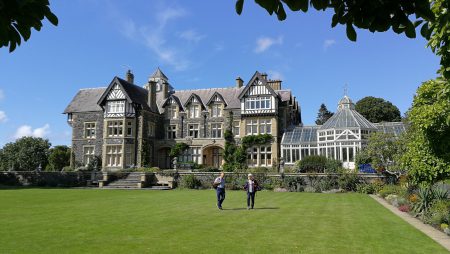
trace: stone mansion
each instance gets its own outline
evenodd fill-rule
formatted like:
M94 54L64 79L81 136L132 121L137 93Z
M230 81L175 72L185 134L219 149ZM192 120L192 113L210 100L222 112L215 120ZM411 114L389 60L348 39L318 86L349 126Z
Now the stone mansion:
M206 166L219 167L223 164L224 132L229 127L237 140L247 135L264 134L271 134L274 138L271 144L251 147L248 151L248 165L270 167L278 162L281 154L280 148L282 137L285 131L301 124L300 106L289 89L282 89L282 81L268 79L267 74L256 72L247 84L238 76L235 85L229 87L186 90L177 90L170 84L167 76L158 68L149 78L147 83L141 86L134 84L134 75L128 71L124 80L115 76L107 87L81 89L66 108L64 112L72 129L72 154L71 165L76 167L88 165L96 155L101 158L103 170L115 170L133 167L156 166L162 168L171 168L170 149L177 143L184 142L190 147L178 158L180 162L195 162Z

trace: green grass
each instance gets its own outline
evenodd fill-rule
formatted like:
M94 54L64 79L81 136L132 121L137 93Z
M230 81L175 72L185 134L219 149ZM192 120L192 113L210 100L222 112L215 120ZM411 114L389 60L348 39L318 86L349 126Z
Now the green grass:
M50 189L2 189L0 193L0 253L334 253L448 253L441 246L394 215L366 195L358 194L325 194L261 192L257 194L255 210L245 211L245 192L228 191L224 206L225 210L219 211L215 206L215 194L213 190L205 191L146 191L112 190Z

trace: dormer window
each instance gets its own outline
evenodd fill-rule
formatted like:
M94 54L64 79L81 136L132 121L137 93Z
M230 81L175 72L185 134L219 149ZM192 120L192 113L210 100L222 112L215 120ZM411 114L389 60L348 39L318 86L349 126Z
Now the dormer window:
M68 122L72 122L73 120L73 114L72 113L68 113L67 116L67 120Z
M108 101L107 104L107 113L124 113L125 109L125 101Z
M176 119L177 117L177 110L176 106L169 106L168 108L167 106L166 117L168 119Z
M191 105L189 108L189 117L192 118L199 118L200 114L200 105Z
M220 104L212 104L211 107L211 116L214 117L221 117L222 115L222 108Z

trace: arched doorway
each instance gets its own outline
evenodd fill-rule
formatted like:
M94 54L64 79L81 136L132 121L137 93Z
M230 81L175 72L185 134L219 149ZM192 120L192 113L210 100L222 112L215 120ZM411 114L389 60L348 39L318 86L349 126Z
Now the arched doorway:
M224 151L222 147L215 145L211 146L208 146L204 148L202 153L203 157L202 164L209 167L213 167L218 168L222 166L223 162L223 151Z
M171 164L171 160L169 155L170 151L170 148L162 148L158 150L157 158L158 162L158 167L162 169L170 169L172 165Z

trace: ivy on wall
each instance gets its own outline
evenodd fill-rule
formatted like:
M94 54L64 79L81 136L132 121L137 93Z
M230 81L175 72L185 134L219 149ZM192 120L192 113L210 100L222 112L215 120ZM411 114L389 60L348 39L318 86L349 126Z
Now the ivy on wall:
M176 143L171 149L169 155L171 157L179 157L183 152L189 148L189 147L190 146L185 143Z

